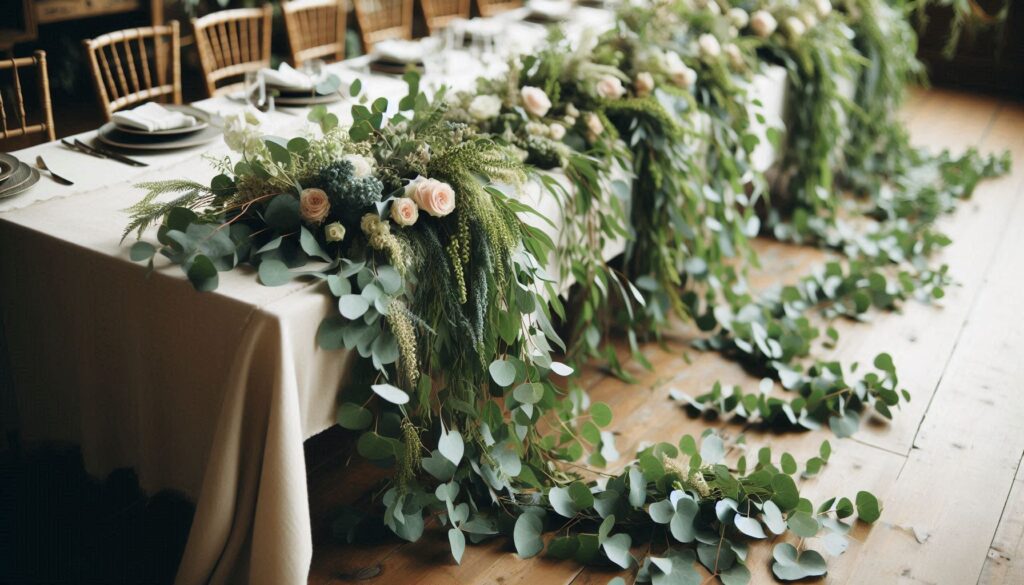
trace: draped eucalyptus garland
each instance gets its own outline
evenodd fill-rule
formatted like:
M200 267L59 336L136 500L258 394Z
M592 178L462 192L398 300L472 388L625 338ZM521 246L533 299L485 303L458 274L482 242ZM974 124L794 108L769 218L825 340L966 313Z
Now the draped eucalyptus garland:
M900 387L892 356L880 353L871 372L813 357L822 322L896 308L906 300L939 298L951 278L927 257L949 241L933 225L983 178L1006 172L1006 158L935 156L913 149L894 117L906 82L919 72L902 12L881 0L792 2L667 0L619 9L613 29L572 43L555 33L541 50L512 60L506 77L480 80L474 92L423 94L416 73L407 74L408 93L397 104L365 98L357 81L351 88L353 126L344 130L323 106L311 110L315 134L287 139L263 135L256 112L230 118L225 137L240 158L213 161L220 172L208 186L185 179L140 185L149 192L134 208L127 234L157 224L156 244L138 241L131 258L153 264L157 253L180 265L198 290L215 289L219 273L245 263L256 267L262 284L275 287L296 278L320 280L338 305L316 333L319 346L359 353L336 420L356 434L359 455L395 471L365 506L343 512L334 526L338 537L353 540L378 520L403 539L418 540L430 518L447 527L453 558L459 563L468 543L510 535L520 556L545 555L630 569L637 582L697 582L697 563L725 584L746 583L748 543L794 533L801 544L776 544L770 568L781 581L825 574L826 558L804 540L817 535L830 556L843 553L852 517L874 523L882 505L867 491L813 505L800 495L797 479L821 473L832 456L828 440L801 467L789 453L745 453L744 440L710 432L644 447L619 474L601 471L617 458L609 406L592 402L574 378L574 369L588 359L602 359L625 378L613 341L624 335L640 364L640 342L659 338L674 318L690 321L706 334L697 347L718 351L764 379L758 392L716 385L703 395L677 397L691 409L711 410L778 428L830 428L837 438L852 435L866 410L889 418L909 394ZM757 261L749 240L760 234L831 248L842 256L799 282L758 295L749 292L743 266ZM750 81L765 63L785 66L790 80L787 126L757 135L763 115ZM560 204L560 233L548 235L555 223L520 199L531 188L544 190ZM754 152L765 138L784 149L779 165L766 174L755 167ZM640 542L658 543L638 558L632 553ZM604 252L617 244L626 251L610 261ZM839 334L826 324L825 334L833 344ZM850 80L853 95L842 93L842 78ZM778 382L787 393L762 392Z

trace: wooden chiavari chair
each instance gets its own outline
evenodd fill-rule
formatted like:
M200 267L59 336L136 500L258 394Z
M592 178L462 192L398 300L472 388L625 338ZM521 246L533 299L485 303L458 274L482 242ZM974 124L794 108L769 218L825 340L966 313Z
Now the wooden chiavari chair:
M523 6L522 0L476 0L477 6L481 16L486 17L490 17L500 13L519 8Z
M344 58L346 34L346 7L345 0L295 0L281 4L293 65L297 68L307 61L315 59L323 59L327 61L339 61Z
M433 34L449 25L451 21L462 18L467 19L470 15L470 0L420 0L425 19L429 32Z
M354 5L363 40L365 50L370 51L375 43L385 40L396 39L411 39L413 23L413 0L354 0Z
M0 60L0 84L7 76L6 71L10 70L11 84L11 92L0 91L0 139L12 139L38 133L45 133L49 141L55 140L55 134L47 71L45 51L36 51L31 57L13 58ZM23 86L21 76L23 70L32 68L36 69L40 106L40 121L36 123L29 123ZM10 114L4 100L4 95L13 96L13 107Z
M100 104L108 121L114 112L148 101L161 101L176 104L182 104L180 57L180 39L178 22L172 21L165 26L135 28L112 32L93 39L83 40L90 62L94 84Z
M231 79L243 78L246 72L259 70L270 66L271 46L272 6L266 3L262 8L234 9L213 13L192 21L196 36L196 42L209 96L232 92L242 84L240 79L232 83ZM218 87L218 84L227 80L230 84Z

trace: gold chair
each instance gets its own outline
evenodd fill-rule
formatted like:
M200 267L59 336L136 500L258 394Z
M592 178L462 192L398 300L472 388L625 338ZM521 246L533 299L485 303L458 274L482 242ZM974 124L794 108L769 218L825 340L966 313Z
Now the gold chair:
M425 19L429 32L433 34L449 25L451 21L461 18L469 18L470 14L470 0L420 0Z
M292 63L297 68L307 61L314 59L324 59L328 61L339 61L344 58L346 30L346 7L345 0L295 0L282 3L282 12L290 49Z
M519 8L523 6L522 0L476 0L478 9L482 17L490 17L500 13Z
M271 46L272 5L266 4L261 8L233 9L213 13L192 21L195 32L197 46L209 96L229 93L242 85L242 79L230 80L237 78L243 78L246 72L259 70L270 66ZM217 86L227 80L229 85Z
M0 79L7 78L6 71L11 70L12 91L8 94L0 90L0 139L12 139L44 132L50 141L55 140L55 135L46 62L46 52L39 50L30 57L14 58L0 60ZM29 123L20 71L27 68L36 68L40 105L40 121L36 123ZM9 115L4 100L4 95L13 95L14 102L12 111Z
M87 39L83 41L90 62L95 90L104 111L105 118L109 121L113 112L149 101L160 101L182 104L179 24L175 20L164 26L135 28L112 32L93 39Z
M357 18L362 35L365 50L369 52L375 43L385 40L396 39L411 39L413 23L413 0L354 0L354 5Z

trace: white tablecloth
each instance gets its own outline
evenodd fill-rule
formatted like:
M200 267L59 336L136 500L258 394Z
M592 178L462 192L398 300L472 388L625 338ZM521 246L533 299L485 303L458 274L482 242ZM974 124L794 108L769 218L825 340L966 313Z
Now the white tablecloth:
M128 217L123 211L143 194L132 183L180 176L205 182L215 174L200 154L226 155L224 144L181 152L134 156L152 164L144 169L89 157L52 143L13 153L26 162L41 153L50 165L76 182L74 187L59 186L45 177L30 192L0 202L0 322L4 327L10 371L0 393L6 428L17 427L26 442L67 440L81 445L87 471L101 477L120 467L134 467L144 490L177 489L197 499L197 512L176 583L304 584L313 555L302 441L333 424L337 395L351 357L344 351L325 352L315 346L315 332L322 318L334 311L330 296L318 285L298 282L275 288L260 287L250 269L220 273L220 287L213 293L196 293L177 268L163 266L147 277L145 267L130 261L119 237ZM331 67L346 81L360 77L371 96L386 96L394 103L405 93L404 84L395 78L352 72L362 66L359 60ZM781 119L783 77L776 74L759 80L770 124ZM467 90L483 69L466 63L464 54L444 82ZM305 124L303 112L299 117L281 112L270 115L270 130L286 136ZM570 31L609 21L598 11L579 9ZM195 104L214 113L230 113L242 106L224 97ZM538 191L523 195L551 217L559 218L557 206ZM351 103L343 102L330 107L346 121ZM773 151L758 153L759 166L771 163ZM605 251L610 257L622 249L619 241Z

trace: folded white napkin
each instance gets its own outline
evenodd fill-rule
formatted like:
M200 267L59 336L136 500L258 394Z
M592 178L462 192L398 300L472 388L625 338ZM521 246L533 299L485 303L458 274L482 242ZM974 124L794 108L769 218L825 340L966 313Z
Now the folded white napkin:
M572 3L564 0L531 0L527 5L530 11L531 15L543 17L551 19L558 19L567 17L571 11L573 7Z
M417 63L422 62L425 50L424 46L421 42L396 39L378 42L374 45L372 53L377 60L381 58L400 63Z
M476 19L460 21L455 24L457 30L468 36L489 38L498 36L507 26L507 24L497 19L489 18L474 18Z
M288 63L281 63L278 69L265 68L261 70L266 84L268 86L286 89L299 90L311 90L314 86L315 80L308 75L291 67Z
M155 102L148 102L133 109L116 112L112 116L112 121L117 125L150 132L191 127L197 124L196 118L180 111L168 109Z

